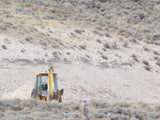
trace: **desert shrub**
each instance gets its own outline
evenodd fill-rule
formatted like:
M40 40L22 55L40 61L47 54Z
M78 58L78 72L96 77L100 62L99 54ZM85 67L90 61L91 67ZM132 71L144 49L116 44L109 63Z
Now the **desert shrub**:
M35 120L34 117L30 116L21 116L20 115L19 120Z
M141 1L139 0L133 0L131 1L136 2Z
M48 54L46 53L43 55L46 57L48 57Z
M156 63L159 67L160 65L160 61L157 61Z
M152 69L148 66L144 66L144 69L148 71L150 71Z
M160 55L160 53L156 51L152 52L156 55Z
M58 56L62 53L57 52L53 52L52 55L54 56L54 60L57 62L61 61L60 60L60 57Z
M59 18L52 15L50 15L52 14L48 12L44 12L43 15L43 17L41 17L45 20L52 19L57 19Z
M106 51L108 51L104 48L101 50Z
M5 114L5 116L14 117L18 115L18 113L14 111L6 111Z
M83 118L82 117L81 115L77 113L73 113L71 116L73 118L77 118L75 119L79 118Z
M123 47L128 47L128 44L130 43L126 42L123 44Z
M72 32L71 31L70 35L75 38L77 36Z
M102 54L102 58L106 60L108 60L108 57L103 55Z
M121 102L123 103L118 103L117 107L118 106L123 107L130 107L130 104L128 103Z
M156 111L160 111L160 106L159 105L155 105L157 106L154 106L154 110ZM152 111L153 111L153 110L152 109Z
M107 43L106 44L105 42L104 47L108 49L110 48L110 45Z
M22 49L21 52L23 53L27 50Z
M111 117L112 120L119 120L120 116L119 114L113 114Z
M108 103L103 102L91 101L91 103L90 103L92 107L97 108L106 108L107 104Z
M86 4L87 8L94 8L96 6L96 2L93 0L92 1L88 1Z
M149 62L145 60L143 60L143 65L144 63L147 67L149 64Z
M67 55L71 55L71 53L70 52L66 52Z
M132 109L128 108L123 108L122 110L122 114L127 116L131 116L132 115L134 111Z
M95 40L99 43L101 43L103 42L99 39Z
M80 109L80 106L75 104L76 105L71 106L72 108L72 110L76 111Z
M156 56L152 57L156 60L160 60L160 57Z
M118 107L114 108L112 108L112 112L115 114L120 114L121 116L122 112L122 108Z
M48 1L38 0L35 2L40 5L49 6L50 5Z
M144 51L149 51L149 49L147 47L143 46Z
M8 110L17 111L21 111L23 108L22 104L21 106L21 101L18 99L12 99L14 100L9 100L3 101L3 102L2 106L5 107L7 107Z
M64 58L63 61L64 63L69 64L71 63L71 59L67 58Z
M0 118L4 117L4 114L2 113L0 113Z
M28 100L26 101L21 101L21 105L25 108L26 107L31 109L32 108L36 107L38 104L39 103L35 100Z
M83 45L79 45L79 46L81 49L86 50L86 45L84 43Z
M33 12L32 9L22 7L18 6L16 9L16 11L23 12L27 14L28 13L32 13Z
M85 31L84 30L80 30L76 29L75 32L79 34L83 34L81 33Z
M112 43L112 48L117 49L118 49L117 43L115 42Z
M130 42L135 43L137 43L137 40L133 38L130 40Z
M155 40L159 40L160 38L160 34L156 34L158 35L153 35L152 39Z
M98 105L97 101L91 101L90 103L92 107L97 107Z
M99 0L99 1L104 3L108 1L109 0Z
M156 41L153 41L153 44L159 46L160 44L160 42Z
M95 114L95 118L105 118L105 114L101 112L99 112Z
M139 17L142 21L145 17L144 13L140 13L139 16Z
M103 34L107 37L111 37L110 34L107 33Z
M110 43L105 43L104 46L105 48L109 49L113 48L111 49L118 49L117 43L115 41Z
M101 110L97 109L92 109L91 113L90 111L89 114L90 112L89 116L92 118L105 118L106 116L105 112L104 111L100 109Z
M31 113L32 116L37 117L44 118L49 116L49 113L44 111L44 110L40 111L35 111Z
M118 119L123 120L129 120L129 117L124 115L122 115L118 117L120 118Z
M41 40L40 44L43 46L46 46L48 44L46 42L42 42Z
M139 61L136 55L134 54L132 54L131 56L137 63Z
M160 114L158 110L158 112L153 111L155 112L151 111L150 111L147 116L148 117L155 119L159 119L160 118Z
M133 117L131 117L130 120L139 120L137 118Z
M34 120L43 119L52 120L50 119L62 120L64 116L63 115L64 111L68 111L69 115L68 118L79 119L83 117L83 109L80 108L82 107L80 103L67 103L61 104L54 102L39 102L32 100L25 100L27 101L22 100L18 100L14 100L0 101L0 119L7 119L12 120L10 119L16 120L14 119L27 120ZM99 118L106 118L110 117L108 113L111 113L110 116L113 120L157 120L160 118L160 114L159 112L160 106L158 105L149 105L145 103L132 104L130 103L109 103L101 101L90 101L89 103L88 101L89 118L94 118L98 119ZM14 106L20 106L24 108L19 111L14 111L14 109L10 109ZM2 108L6 108L7 109L2 109Z
M139 120L144 120L144 118L145 116L141 114L136 114L135 117L136 118Z
M8 48L4 45L0 46L5 50Z
M50 111L54 109L61 109L61 105L60 105L57 103L56 102L52 103L48 102L44 103L43 102L39 102L37 107L38 107L46 111Z
M25 40L29 42L32 42L32 37L26 37Z
M100 108L106 108L107 107L107 103L103 102L99 102L97 107Z
M51 47L58 49L59 47L59 45L55 43L51 45L53 46Z
M26 114L30 114L31 113L31 109L27 107L24 107L22 111L19 113Z
M147 105L147 103L141 102L137 103L139 104L135 104L138 105L134 108L138 108L139 110L139 108L146 109Z
M102 36L104 35L100 32L96 30L91 31L95 34L100 35L98 36Z
M91 64L91 63L90 59L89 59L85 57L82 57L78 58L79 61L83 63L90 64Z
M109 68L110 67L108 63L109 62L99 62L98 65L103 68Z
M96 7L98 9L99 9L103 6L101 4L97 4Z

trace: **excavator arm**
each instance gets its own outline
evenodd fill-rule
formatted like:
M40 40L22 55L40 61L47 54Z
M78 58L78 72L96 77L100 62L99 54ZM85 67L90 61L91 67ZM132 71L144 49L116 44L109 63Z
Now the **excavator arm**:
M54 80L53 73L53 67L51 64L50 67L48 75L47 86L48 86L47 93L47 101L50 101L50 98L53 97L53 84Z
M49 101L53 99L56 99L57 101L61 101L61 97L63 94L63 89L59 91L58 89L57 80L58 79L54 79L53 72L53 65L50 65L50 67L48 75L47 86L48 86L47 93L47 101Z

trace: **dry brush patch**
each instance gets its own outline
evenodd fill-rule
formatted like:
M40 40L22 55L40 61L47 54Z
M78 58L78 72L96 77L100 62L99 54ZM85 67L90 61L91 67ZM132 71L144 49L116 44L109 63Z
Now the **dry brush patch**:
M109 117L113 119L114 120L143 120L154 119L158 119L160 118L160 114L158 112L159 105L151 105L143 103L138 103L134 104L130 103L115 103L99 102L93 101L95 102L91 102L90 107L91 105L89 112L90 110L91 116L93 116L97 118L105 118Z
M13 99L15 100L10 100L0 101L0 119L19 119L26 120L47 119L49 120L54 118L58 120L64 119L64 113L68 113L68 119L82 119L83 117L83 104L80 102L65 103L47 102L38 102L34 100L25 100ZM98 119L103 119L112 118L112 120L137 120L160 119L160 112L159 114L160 107L158 104L154 104L136 103L124 103L126 102L120 103L113 103L101 101L89 101L87 105L89 118Z

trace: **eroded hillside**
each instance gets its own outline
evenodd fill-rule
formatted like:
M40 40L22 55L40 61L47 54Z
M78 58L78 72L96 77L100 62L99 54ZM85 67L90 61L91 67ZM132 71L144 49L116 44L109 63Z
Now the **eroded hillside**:
M155 103L159 102L160 66L160 18L159 11L160 5L159 1L135 0L122 0L118 1L114 0L66 1L48 0L44 1L40 0L22 0L12 1L2 0L0 3L0 60L1 72L0 93L3 93L2 98L15 98L30 99L30 93L34 85L35 80L34 73L37 72L43 72L47 69L49 64L54 64L55 70L59 76L59 83L60 87L65 89L64 100L68 101L73 100L79 101L85 99L90 100L95 99L99 100L122 101L139 102L139 101Z

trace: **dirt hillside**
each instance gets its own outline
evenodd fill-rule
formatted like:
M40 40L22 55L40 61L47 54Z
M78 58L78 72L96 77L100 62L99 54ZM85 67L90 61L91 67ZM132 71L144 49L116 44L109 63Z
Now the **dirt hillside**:
M118 1L114 0L89 0L69 1L65 0L61 1L48 0L44 1L40 0L19 0L13 1L5 0L1 0L0 3L0 86L1 99L9 99L13 98L30 99L30 94L35 82L35 72L43 72L47 69L49 64L53 64L55 70L58 74L58 78L59 88L64 88L64 92L63 101L101 100L114 101L158 103L160 98L160 43L160 13L159 15L160 2L155 0L122 0Z

